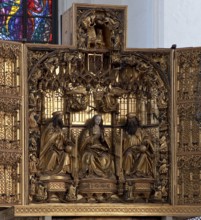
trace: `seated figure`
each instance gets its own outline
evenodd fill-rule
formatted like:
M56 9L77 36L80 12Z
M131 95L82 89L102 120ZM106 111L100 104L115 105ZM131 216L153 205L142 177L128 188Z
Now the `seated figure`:
M71 143L65 139L67 138L65 137L62 129L63 125L62 116L62 112L58 111L53 113L53 116L43 131L41 137L41 143L39 159L39 169L42 174L51 175L64 174L68 173L69 175L71 172L71 161L70 156L72 152L72 143Z
M139 122L137 118L134 113L129 113L127 116L127 120L126 124L124 128L123 147L123 169L126 177L132 177L153 178L154 178L154 150L152 141L150 137L147 133L146 131L141 128L140 127Z
M104 131L102 117L99 115L95 115L91 120L85 131L81 138L80 149L80 153L81 157L80 162L80 175L85 178L89 177L89 178L93 177L97 178L110 178L113 176L114 170L113 158L110 152L110 147L108 143L108 142L104 136Z

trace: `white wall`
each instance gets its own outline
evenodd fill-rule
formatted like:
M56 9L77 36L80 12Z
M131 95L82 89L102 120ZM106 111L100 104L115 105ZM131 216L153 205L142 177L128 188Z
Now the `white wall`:
M177 47L184 47L201 46L201 0L59 0L59 13L60 15L75 3L107 4L122 5L128 5L128 24L127 47L134 48L170 48L173 44L177 44Z
M128 6L128 33L127 37L128 41L127 47L136 48L142 48L151 47L153 43L153 33L152 24L153 20L152 15L153 11L152 10L152 1L148 0L124 0L123 3Z
M177 47L184 47L201 46L201 0L164 0L164 47L169 47L173 44L177 44Z

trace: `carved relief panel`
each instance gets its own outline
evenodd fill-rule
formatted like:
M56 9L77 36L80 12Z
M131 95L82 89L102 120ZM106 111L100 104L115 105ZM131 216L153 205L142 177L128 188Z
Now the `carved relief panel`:
M22 129L22 120L21 116L22 112L21 103L22 103L21 84L21 75L22 69L21 65L22 53L22 45L16 43L12 43L0 42L0 162L0 204L5 205L22 204L22 155L23 151L22 146L23 142L24 141L20 140Z
M176 82L175 84L176 112L176 139L177 171L177 203L181 205L184 204L200 204L200 197L201 191L200 187L201 183L201 171L200 167L201 153L201 137L200 133L201 111L201 85L200 70L201 66L200 60L201 52L200 47L196 49L181 49L176 51L176 57L175 78Z
M126 12L125 7L116 7L116 10L112 7L93 7L87 8L81 6L77 8L76 15L77 16L76 21L77 28L76 33L77 39L77 47L85 49L112 49L119 50L125 48L125 35L126 25L124 21Z

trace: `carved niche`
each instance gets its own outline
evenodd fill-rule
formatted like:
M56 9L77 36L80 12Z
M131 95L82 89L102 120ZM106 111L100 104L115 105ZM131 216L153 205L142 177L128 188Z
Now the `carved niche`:
M125 45L124 38L124 10L97 8L90 9L80 7L77 11L76 21L77 25L77 48L66 48L57 49L44 47L28 46L28 81L29 147L29 203L66 202L82 203L113 202L119 203L123 202L132 203L170 203L170 184L171 180L170 169L170 88L170 52L162 49L156 53L147 51L142 52L128 51L122 51Z
M119 50L123 48L124 44L124 31L125 29L123 20L124 22L125 11L121 9L122 10L116 9L116 10L108 8L96 8L88 9L80 7L77 11L77 44L78 48L89 49L103 49L107 48L108 49Z

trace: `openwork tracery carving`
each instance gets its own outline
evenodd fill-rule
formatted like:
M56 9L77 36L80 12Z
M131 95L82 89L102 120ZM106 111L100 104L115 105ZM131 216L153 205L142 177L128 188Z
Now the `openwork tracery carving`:
M177 52L177 73L176 77L177 83L176 82L177 102L177 196L178 204L200 204L201 200L200 201L201 188L200 190L201 177L200 156L201 152L200 139L200 101L201 103L200 94L200 58L201 54L200 50L181 50Z
M0 204L21 204L21 191L20 187L21 179L22 178L20 174L22 158L22 147L20 141L21 122L20 121L20 107L21 103L20 88L20 74L21 46L16 44L0 43L0 162L0 171L1 175L0 188Z
M113 202L168 202L170 190L169 145L170 141L169 126L169 110L170 83L168 77L168 66L167 59L168 53L162 52L152 56L148 53L140 53L130 52L120 53L116 51L98 51L92 53L88 50L70 49L53 50L48 53L43 50L30 48L29 59L30 63L29 70L29 146L30 202Z

